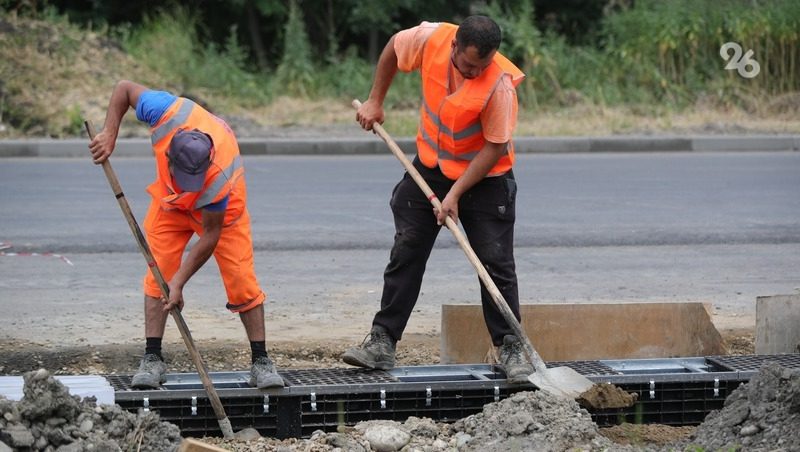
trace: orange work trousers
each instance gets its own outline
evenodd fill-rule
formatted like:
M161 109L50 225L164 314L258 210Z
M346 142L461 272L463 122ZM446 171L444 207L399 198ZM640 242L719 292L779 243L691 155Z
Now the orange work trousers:
M245 312L264 303L267 295L261 290L255 274L249 212L245 209L242 215L233 224L225 226L213 254L218 266L228 299L226 306L231 312L238 313ZM177 210L164 210L161 206L159 200L152 200L144 224L147 241L157 264L167 282L172 278L179 268L187 245L193 234L203 235L203 227L188 212ZM151 297L158 298L162 296L160 288L152 272L148 270L144 278L144 293Z

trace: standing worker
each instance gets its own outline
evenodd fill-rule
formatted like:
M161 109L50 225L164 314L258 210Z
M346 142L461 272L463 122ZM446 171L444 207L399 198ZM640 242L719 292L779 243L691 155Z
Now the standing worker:
M154 276L149 270L144 277L144 302L146 349L138 370L131 381L134 388L156 388L165 381L166 366L161 353L161 344L169 311L176 307L182 310L184 303L182 291L187 282L213 254L218 265L228 298L227 308L240 316L251 346L252 365L249 384L260 389L285 385L266 351L263 302L267 299L255 276L249 212L246 207L246 188L243 165L234 133L225 122L192 101L163 91L155 91L129 81L120 81L113 90L103 128L90 143L89 147L95 164L103 163L113 153L122 119L129 107L135 109L137 119L150 125L152 147L156 161L156 180L146 188L152 199L144 223L146 238L155 260L168 283L170 297L164 298ZM195 232L200 237L182 261L182 255Z
M372 130L374 122L384 122L383 101L397 71L420 70L423 99L420 111L421 119L416 141L418 153L413 163L442 203L441 211L432 210L430 202L407 173L395 188L390 201L396 232L389 263L385 270L381 308L374 317L371 331L361 345L347 350L342 358L346 364L384 370L394 367L396 343L401 338L419 294L426 264L438 233L448 215L456 222L460 218L469 241L516 317L520 319L517 281L513 251L516 186L513 174L514 152L511 136L516 124L517 102L515 89L525 75L498 51L501 40L500 27L486 16L470 16L459 25L423 22L418 26L398 32L389 40L378 61L369 97L357 111L356 119L365 130ZM492 301L491 296L481 282L481 297L485 321L508 380L512 382L526 382L533 369L526 357L521 343Z

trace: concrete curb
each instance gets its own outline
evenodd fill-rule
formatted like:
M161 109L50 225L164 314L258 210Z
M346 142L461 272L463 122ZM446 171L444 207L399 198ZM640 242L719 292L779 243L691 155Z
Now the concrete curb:
M515 137L517 152L522 153L624 152L693 152L770 151L800 151L800 135L749 135L745 136L665 136L659 137L645 136L593 137ZM383 154L388 152L384 143L378 137L369 136L361 138L243 138L239 140L242 155L334 155ZM86 139L31 139L0 141L0 157L86 157L88 153ZM119 139L114 155L122 157L147 156L150 152L149 139ZM415 141L412 136L395 139L401 149L408 153L415 153Z

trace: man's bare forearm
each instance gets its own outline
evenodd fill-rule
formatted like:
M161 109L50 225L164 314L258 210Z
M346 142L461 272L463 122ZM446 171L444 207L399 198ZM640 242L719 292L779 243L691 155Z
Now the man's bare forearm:
M449 192L459 197L473 186L482 180L496 164L500 158L504 155L507 143L492 143L487 141L486 144L470 163L466 170L458 179L451 188Z
M369 95L369 99L382 105L389 89L398 70L398 61L396 52L394 48L394 36L392 36L384 48L377 63L372 87Z

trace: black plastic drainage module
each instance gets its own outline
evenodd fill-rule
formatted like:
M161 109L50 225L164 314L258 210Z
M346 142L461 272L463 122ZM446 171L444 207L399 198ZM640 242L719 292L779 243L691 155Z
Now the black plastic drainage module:
M334 431L340 426L351 426L366 420L385 420L404 421L410 416L427 417L440 422L451 422L480 412L485 404L501 400L519 391L536 390L532 385L509 385L500 369L488 364L399 367L389 371L374 371L351 368L294 370L279 370L287 385L283 388L260 390L248 387L249 372L214 372L210 375L234 430L253 427L263 436L282 438L309 437L315 430ZM623 423L656 423L676 426L699 425L711 411L721 408L726 397L741 384L747 382L766 362L775 362L787 368L800 369L800 354L755 355L555 362L547 363L548 367L568 366L595 382L608 382L639 395L635 406L619 409L589 410L594 421L601 427ZM222 436L217 419L197 373L168 374L166 383L158 390L131 390L131 375L105 375L115 390L115 403L132 412L141 410L158 412L162 420L177 424L184 436Z

